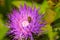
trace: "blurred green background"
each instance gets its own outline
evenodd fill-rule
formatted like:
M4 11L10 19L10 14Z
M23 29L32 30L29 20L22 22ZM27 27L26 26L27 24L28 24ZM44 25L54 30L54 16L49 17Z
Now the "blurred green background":
M39 36L33 34L34 39L37 40L60 40L60 0L0 0L0 40L9 40L10 38L9 37L5 37L8 30L9 30L6 26L8 18L7 19L7 14L11 12L11 10L15 7L19 8L20 4L22 4L23 5L26 1L26 3L28 6L32 6L32 4L36 6L36 8L40 7L40 9L39 13L41 13L45 14L44 19L45 21L46 19L47 23L46 28L42 28L42 30L45 32L40 35L39 33Z

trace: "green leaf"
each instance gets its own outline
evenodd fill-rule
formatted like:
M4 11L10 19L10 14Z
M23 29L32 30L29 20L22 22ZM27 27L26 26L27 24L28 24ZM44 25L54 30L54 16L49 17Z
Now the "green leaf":
M0 40L2 40L6 33L8 29L4 24L1 16L3 15L0 15Z
M50 9L46 9L49 11L46 11L45 16L44 18L47 23L50 24L54 21L56 15L55 11L54 11Z
M56 14L55 20L59 18L60 18L60 4L59 2L56 6L55 10Z
M32 2L22 1L12 1L12 4L17 7L18 7L19 9L20 5L24 5L26 2L27 5L32 7L33 9L33 6L36 6L36 8L40 7L40 4L38 4L34 2L34 4L30 3Z
M54 40L55 35L56 37L57 32L53 32L52 27L50 24L46 25L47 28L48 26L48 32L47 32L50 40Z
M44 1L41 5L41 13L44 13L49 6L48 7L48 2L45 0Z

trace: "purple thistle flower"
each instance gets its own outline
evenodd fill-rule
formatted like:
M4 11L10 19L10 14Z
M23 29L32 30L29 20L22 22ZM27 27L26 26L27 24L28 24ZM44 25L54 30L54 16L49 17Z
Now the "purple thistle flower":
M32 32L33 33L37 35L41 30L41 27L45 27L43 26L45 25L43 19L42 21L43 15L44 14L38 14L38 12L39 10L34 7L34 9L33 9L25 4L24 3L24 7L21 5L19 9L19 11L15 9L14 8L12 13L8 15L10 21L9 25L10 23L9 28L11 29L13 30L11 30L7 33L11 33L15 34L14 38L11 40L18 40L16 39L21 40L24 38L26 39L24 40L27 40L28 37L30 37L30 40L34 40L32 36ZM41 24L41 22L42 22L42 23Z

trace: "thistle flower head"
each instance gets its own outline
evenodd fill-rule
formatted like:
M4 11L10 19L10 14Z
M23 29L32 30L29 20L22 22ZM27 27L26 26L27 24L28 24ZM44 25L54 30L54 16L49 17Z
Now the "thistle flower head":
M17 38L18 40L22 40L22 38L25 38L25 40L27 40L28 37L30 37L31 40L34 40L32 36L32 33L37 34L41 31L40 29L41 29L41 27L43 27L45 24L43 22L42 18L43 18L43 15L42 14L38 14L38 11L40 11L34 7L33 9L31 7L26 5L25 3L24 6L21 5L20 8L18 10L15 9L14 8L11 14L8 15L10 21L9 25L10 24L9 27L10 29L13 29L9 31L9 33L13 33L15 35L14 38L12 40L16 40ZM20 10L18 11L18 10ZM42 22L42 23L41 22Z

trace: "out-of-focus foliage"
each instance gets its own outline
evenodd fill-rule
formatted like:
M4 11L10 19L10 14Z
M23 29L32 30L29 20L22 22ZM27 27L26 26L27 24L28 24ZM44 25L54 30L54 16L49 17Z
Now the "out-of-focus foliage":
M45 19L48 24L50 24L54 21L56 14L53 10L49 9L46 10Z
M4 0L0 0L0 5L4 6L5 4Z
M43 28L42 28L44 32L45 30L45 34L46 32L49 38L49 40L54 40L55 35L56 37L57 32L53 32L52 27L50 24L48 24Z
M2 19L2 15L0 13L0 40L2 40L6 33L8 29L4 24L4 23Z
M36 8L41 8L40 7L40 4L36 4L34 1L34 4L30 2L22 1L13 1L12 4L17 7L19 8L20 5L24 5L25 4L33 8L34 5ZM38 6L39 6L39 7L38 7Z
M44 0L42 4L41 5L41 10L40 8L41 13L43 13L49 8L48 4L49 3Z
M30 6L33 7L33 6L36 6L36 8L40 7L40 10L39 13L42 13L45 14L45 17L44 18L46 20L47 24L46 27L42 28L43 31L44 31L44 35L43 34L38 37L38 36L34 36L34 37L36 40L56 40L56 36L58 35L58 36L60 36L60 1L59 0L43 0L42 3L38 3L38 2L40 2L41 0L26 0L26 1L24 0L23 1L22 0L20 1L20 0L5 0L5 5L4 2L1 4L1 6L0 6L0 11L1 13L0 14L2 14L2 15L0 15L0 40L2 40L2 39L5 36L5 34L7 32L8 29L5 27L3 20L5 18L5 16L11 10L11 8L13 8L13 6L16 6L18 8L20 6L20 4L23 5L25 3ZM1 16L4 16L4 18L2 19L2 17ZM57 40L60 40L59 38ZM48 35L46 36L46 35ZM36 3L37 2L37 3ZM3 39L4 40L4 39ZM7 40L8 40L8 39Z
M57 14L56 15L56 19L60 18L60 3L58 3L55 8L55 10Z

